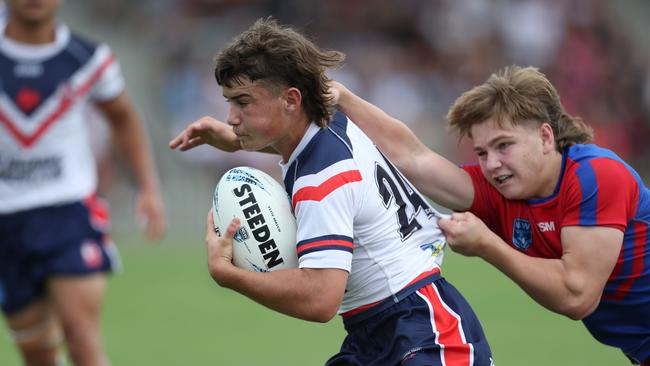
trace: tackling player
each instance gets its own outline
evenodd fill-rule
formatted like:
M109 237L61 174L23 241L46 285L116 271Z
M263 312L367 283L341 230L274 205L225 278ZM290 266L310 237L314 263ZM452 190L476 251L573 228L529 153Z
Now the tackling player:
M434 201L461 212L439 222L453 250L466 255L482 257L513 280L536 301L552 311L582 322L599 342L619 348L635 363L650 364L650 192L636 172L613 152L592 144L593 131L578 118L570 116L563 108L556 90L544 75L534 68L512 66L495 73L484 83L462 94L448 112L449 125L473 142L479 164L460 168L429 149L404 125L335 82L334 93L342 110L350 115L386 153L413 183Z
M208 215L206 243L210 274L219 285L232 289L274 310L305 320L324 322L341 313L348 334L339 353L328 361L327 365L492 365L491 351L479 322L470 306L456 289L441 276L440 268L445 240L437 225L437 213L349 118L340 113L330 115L326 68L339 66L344 56L337 51L324 51L293 30L268 19L260 19L217 55L215 76L230 104L228 123L232 129L211 118L205 118L187 127L169 146L184 150L206 143L227 150L273 150L280 154L285 187L291 198L297 222L297 249L299 268L262 273L239 269L232 264L232 239L239 222L234 220L220 237L215 234L212 214Z
M147 234L151 239L161 236L165 228L164 212L153 162L141 123L124 89L124 81L114 55L106 45L93 43L73 33L55 18L60 0L7 0L7 19L0 22L0 303L12 336L27 365L56 365L59 345L64 341L74 365L108 365L99 330L101 304L105 290L105 273L114 269L117 264L116 250L108 234L108 213L96 197L97 173L88 137L84 111L91 102L106 116L113 129L115 141L125 152L140 188L136 210L148 221Z

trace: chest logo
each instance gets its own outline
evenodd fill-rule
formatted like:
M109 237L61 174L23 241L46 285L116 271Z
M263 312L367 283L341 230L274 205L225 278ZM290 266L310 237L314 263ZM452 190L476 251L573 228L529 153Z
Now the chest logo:
M529 221L524 219L516 218L513 223L512 243L518 248L524 251L526 251L532 242L532 234L531 225Z
M16 96L16 103L22 111L28 114L32 112L41 102L41 97L40 93L36 90L27 87L20 89Z
M540 222L537 224L539 228L540 231L543 232L555 231L555 225L554 221L550 221L548 222Z

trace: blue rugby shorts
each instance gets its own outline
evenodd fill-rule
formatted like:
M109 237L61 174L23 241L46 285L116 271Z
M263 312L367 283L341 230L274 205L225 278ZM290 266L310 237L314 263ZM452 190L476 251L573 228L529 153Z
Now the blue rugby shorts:
M461 294L442 277L419 289L393 305L369 317L360 317L358 321L353 317L343 318L345 327L348 333L338 354L329 359L326 366L391 366L395 365L414 366L471 366L487 366L494 365L490 348L479 321L470 306Z
M9 214L0 214L0 303L3 313L12 314L23 309L34 301L44 296L46 279L53 276L77 276L100 272L110 272L120 267L119 255L107 231L109 225L108 210L94 195L85 200L68 204L38 208Z

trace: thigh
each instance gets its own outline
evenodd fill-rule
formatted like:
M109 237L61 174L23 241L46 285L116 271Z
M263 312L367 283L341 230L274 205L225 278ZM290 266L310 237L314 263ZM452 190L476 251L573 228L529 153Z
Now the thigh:
M99 324L101 308L104 297L106 285L106 276L102 273L94 273L78 276L57 276L50 278L47 282L47 286L48 296L64 329L89 332L99 328Z

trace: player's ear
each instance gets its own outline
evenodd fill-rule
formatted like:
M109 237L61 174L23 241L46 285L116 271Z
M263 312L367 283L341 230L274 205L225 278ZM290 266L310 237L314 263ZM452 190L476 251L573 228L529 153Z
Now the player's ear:
M554 151L556 150L555 145L555 138L553 130L551 126L548 122L545 122L540 125L539 129L539 133L543 144L543 149L545 153Z
M284 91L284 107L289 111L298 111L301 107L302 95L299 89L294 87L290 87Z

